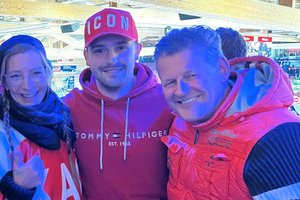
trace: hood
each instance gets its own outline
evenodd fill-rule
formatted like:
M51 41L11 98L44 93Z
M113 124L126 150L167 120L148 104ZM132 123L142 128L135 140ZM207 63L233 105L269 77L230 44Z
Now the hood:
M227 111L226 116L228 116L234 113L243 113L243 115L251 115L251 114L283 107L287 108L291 106L294 100L292 86L287 75L277 63L273 60L269 58L261 56L255 56L253 57L241 58L237 58L230 61L231 68L235 69L241 74L243 78L243 82L236 98L229 110Z
M273 109L285 107L287 108L291 106L294 100L292 87L287 75L275 61L269 58L261 56L254 56L252 57L246 57L236 58L229 61L232 70L229 81L232 85L231 91L227 97L211 119L206 122L198 124L193 127L197 128L208 129L215 126L219 123L224 124L237 119Z
M136 77L136 81L133 87L129 93L125 96L124 96L117 100L118 101L127 101L125 100L129 98L128 97L132 98L146 91L155 86L156 86L157 82L158 79L148 67L142 64L136 62L134 70L134 74ZM83 70L79 78L83 93L83 95L93 99L97 101L102 100L103 100L107 103L114 101L110 98L102 95L98 90L95 81L95 77L92 76L91 70L88 68L84 70Z

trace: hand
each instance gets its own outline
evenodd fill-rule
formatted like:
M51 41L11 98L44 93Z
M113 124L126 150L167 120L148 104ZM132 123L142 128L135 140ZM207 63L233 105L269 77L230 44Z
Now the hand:
M44 165L39 155L35 155L31 158L25 163L23 162L23 158L22 154L20 150L16 149L14 153L13 174L13 178L15 183L24 188L29 189L36 187L41 184L43 180L44 169Z

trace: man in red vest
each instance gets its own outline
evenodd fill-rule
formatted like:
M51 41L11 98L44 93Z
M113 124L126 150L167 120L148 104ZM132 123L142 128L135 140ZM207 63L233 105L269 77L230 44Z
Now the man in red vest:
M262 56L232 59L229 63L222 53L220 41L217 32L206 26L195 26L172 30L157 43L155 51L155 58L165 97L169 105L176 112L176 117L172 125L168 136L161 138L168 148L170 176L168 183L168 200L211 199L300 199L300 118L291 112L288 108L293 102L293 93L290 82L282 69L272 60ZM241 70L231 72L230 67Z

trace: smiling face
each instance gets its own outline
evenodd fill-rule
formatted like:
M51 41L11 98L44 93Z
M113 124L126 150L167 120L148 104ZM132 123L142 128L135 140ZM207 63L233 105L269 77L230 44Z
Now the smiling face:
M48 87L48 79L46 75L46 71L45 66L39 53L34 51L28 51L23 53L19 53L12 55L7 58L6 65L4 80L5 88L9 91L11 96L15 101L24 106L29 106L36 105L42 102L46 94Z
M171 55L163 55L157 59L157 70L162 83L163 91L166 99L171 108L181 116L184 120L195 123L205 122L210 119L225 97L225 91L228 86L227 81L229 74L229 67L227 62L222 56L214 66L205 60L201 51L197 53L187 49Z
M133 84L134 78L134 69L135 63L138 58L141 49L140 45L133 41L125 37L117 35L107 35L101 37L97 39L86 49L84 53L87 63L96 79L97 86L101 93L114 99L123 96L127 94L131 88Z

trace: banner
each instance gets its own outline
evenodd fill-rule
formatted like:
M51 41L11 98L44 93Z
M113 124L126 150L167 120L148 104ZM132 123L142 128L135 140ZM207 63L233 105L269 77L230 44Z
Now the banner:
M262 55L267 57L271 57L272 51L271 53L272 41L272 37L258 36L245 36L245 35L243 36L246 42L247 48L247 56L251 56Z

